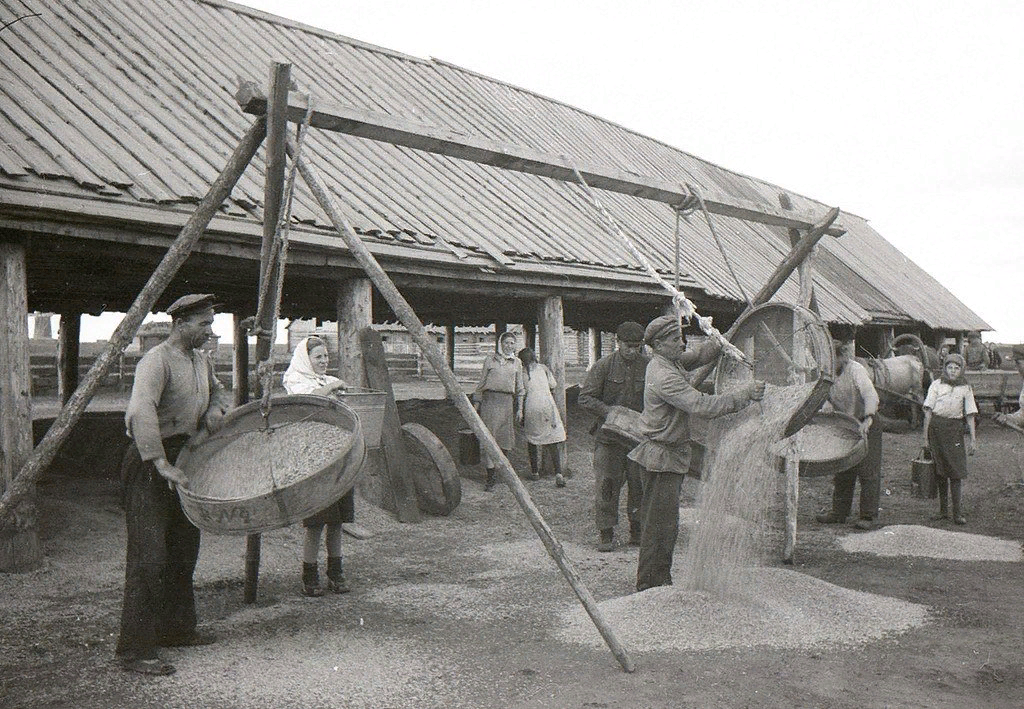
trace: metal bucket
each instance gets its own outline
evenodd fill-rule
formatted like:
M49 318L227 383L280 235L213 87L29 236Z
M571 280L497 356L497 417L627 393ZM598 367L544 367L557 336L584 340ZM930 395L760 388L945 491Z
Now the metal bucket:
M458 431L459 451L459 462L464 465L475 465L480 463L480 448L478 439L472 430L468 429L461 429Z
M924 447L919 458L912 461L911 468L911 485L914 496L919 498L932 499L938 497L938 492L935 474L936 466L931 457L931 452L928 447Z

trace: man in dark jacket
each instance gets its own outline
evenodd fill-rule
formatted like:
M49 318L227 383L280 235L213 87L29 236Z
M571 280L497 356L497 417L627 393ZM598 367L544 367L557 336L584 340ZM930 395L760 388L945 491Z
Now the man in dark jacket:
M643 348L644 329L639 323L628 321L621 324L615 333L619 349L595 362L588 373L579 395L579 405L596 417L590 431L594 436L593 468L595 477L595 520L599 535L598 551L612 551L614 547L614 528L617 524L620 495L623 484L627 485L627 513L630 523L630 543L638 546L640 539L639 513L642 500L642 487L640 469L626 457L632 445L613 434L600 430L605 418L613 406L622 406L638 412L643 410L644 377L649 358Z

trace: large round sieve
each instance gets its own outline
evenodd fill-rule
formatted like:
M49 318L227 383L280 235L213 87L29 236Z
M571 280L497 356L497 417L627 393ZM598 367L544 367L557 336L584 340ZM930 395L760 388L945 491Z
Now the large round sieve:
M716 371L715 393L727 393L756 378L778 386L817 382L804 403L792 416L786 426L785 435L790 436L804 426L818 410L827 397L833 380L834 358L832 339L824 322L813 312L800 306L779 302L770 302L757 307L741 317L734 326L730 341L746 355L748 364L724 355L720 357Z

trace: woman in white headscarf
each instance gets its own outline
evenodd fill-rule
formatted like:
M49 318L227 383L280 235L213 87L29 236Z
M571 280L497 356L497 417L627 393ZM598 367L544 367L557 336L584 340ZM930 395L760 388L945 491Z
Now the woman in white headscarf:
M516 411L521 410L525 392L522 363L516 355L517 347L517 335L506 330L497 336L497 351L487 356L483 363L479 382L472 396L480 417L508 459L515 444L514 417ZM487 472L485 490L491 490L497 482L495 467L499 463L482 450L482 458Z
M318 553L321 535L326 526L327 570L327 589L335 593L345 593L350 590L344 577L342 566L342 522L354 522L354 493L350 491L339 500L315 515L304 520L305 534L303 550L302 592L304 596L317 597L324 595L324 590L320 585L318 570ZM326 343L318 337L309 337L300 342L294 350L290 364L283 377L283 384L288 394L306 394L329 396L347 387L346 383L337 377L326 374L329 362L329 357Z

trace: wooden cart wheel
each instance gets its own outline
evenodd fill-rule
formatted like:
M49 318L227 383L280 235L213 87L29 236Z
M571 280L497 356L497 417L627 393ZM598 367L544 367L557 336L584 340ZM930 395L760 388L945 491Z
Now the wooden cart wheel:
M419 508L429 514L443 516L451 514L461 501L461 481L456 464L446 447L429 429L419 423L406 423L401 426L405 442L409 469L413 478Z

